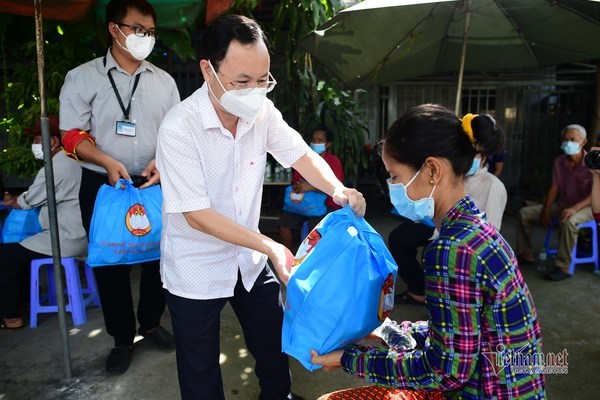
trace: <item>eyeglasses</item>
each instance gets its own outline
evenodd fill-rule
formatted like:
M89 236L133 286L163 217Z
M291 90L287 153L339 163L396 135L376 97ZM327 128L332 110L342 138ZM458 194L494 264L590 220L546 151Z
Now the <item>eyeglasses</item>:
M156 40L157 40L159 36L156 30L155 29L149 30L147 30L139 26L137 26L121 23L115 23L120 26L125 26L133 30L134 34L139 37L143 37L148 36L152 37Z
M261 89L265 89L267 93L273 90L277 82L269 71L267 79L260 79L256 81L255 86ZM249 81L230 81L226 82L232 86L233 86L234 90L242 90L247 89L252 87ZM219 72L218 73L229 80L226 76Z

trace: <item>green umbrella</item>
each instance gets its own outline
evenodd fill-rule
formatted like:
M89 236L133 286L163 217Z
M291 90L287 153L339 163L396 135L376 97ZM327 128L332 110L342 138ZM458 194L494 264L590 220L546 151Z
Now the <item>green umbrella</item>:
M351 88L441 73L458 72L459 78L457 100L458 107L463 71L487 71L503 69L534 68L600 58L600 2L596 0L464 0L460 1L438 0L367 0L342 11L303 40L300 45Z

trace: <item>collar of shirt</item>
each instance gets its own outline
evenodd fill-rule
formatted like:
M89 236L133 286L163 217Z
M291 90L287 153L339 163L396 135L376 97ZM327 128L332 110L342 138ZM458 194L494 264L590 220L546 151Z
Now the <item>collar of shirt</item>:
M476 176L485 175L488 171L488 167L486 166L482 166L484 167L480 167L472 176ZM468 176L467 179L469 178Z
M473 201L470 195L467 195L458 201L446 214L443 219L440 230L441 231L449 224L453 221L464 215L471 216L475 216L479 214L482 214Z
M574 171L570 171L568 167L569 167L569 156L564 154L560 156L559 156L561 161L560 161L563 167L571 173L578 169L583 168L587 169L587 168L584 161L587 154L587 150L583 149L583 156L580 163L579 163Z
M117 62L112 55L111 51L112 47L109 47L106 54L106 64L104 67L104 71L106 74L110 70L115 68L121 73L130 74L122 68ZM142 60L140 65L137 69L133 75L134 76L142 72L147 71L154 72L154 66L150 63L145 60Z

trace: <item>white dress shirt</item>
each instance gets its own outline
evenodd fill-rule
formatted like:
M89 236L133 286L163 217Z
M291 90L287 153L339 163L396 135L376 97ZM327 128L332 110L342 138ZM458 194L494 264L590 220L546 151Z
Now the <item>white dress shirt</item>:
M467 178L465 184L465 188L472 198L475 204L481 211L484 211L488 220L499 232L501 227L503 215L507 201L507 192L505 187L501 180L489 172L486 166L478 169L474 175Z
M266 256L260 252L234 245L190 227L182 213L210 208L253 231L258 231L263 184L267 153L271 153L281 165L287 168L310 150L299 133L289 127L271 101L266 99L255 121L239 120L235 137L223 127L211 102L205 83L200 89L168 112L160 126L156 158L163 192L163 228L161 242L161 274L163 285L172 295L192 299L207 299L231 297L240 271L245 289L250 290L259 274L265 266Z

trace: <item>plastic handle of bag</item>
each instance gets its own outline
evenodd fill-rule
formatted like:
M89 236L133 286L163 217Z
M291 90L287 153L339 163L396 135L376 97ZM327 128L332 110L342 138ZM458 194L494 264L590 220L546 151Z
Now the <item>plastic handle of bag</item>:
M380 235L365 221L364 217L357 218L351 208L349 204L342 208L344 213L348 215L351 221L359 228L359 233L370 233Z
M369 248L374 257L379 258L383 256L381 252L373 243L372 241L367 238L367 235L374 235L378 237L382 237L373 227L369 225L363 217L357 218L351 208L349 204L343 208L342 212L346 214L357 229L358 234L361 239Z
M126 180L121 178L117 182L114 187L115 190L122 190L121 187L124 186L129 187L133 187L133 181L131 180Z

